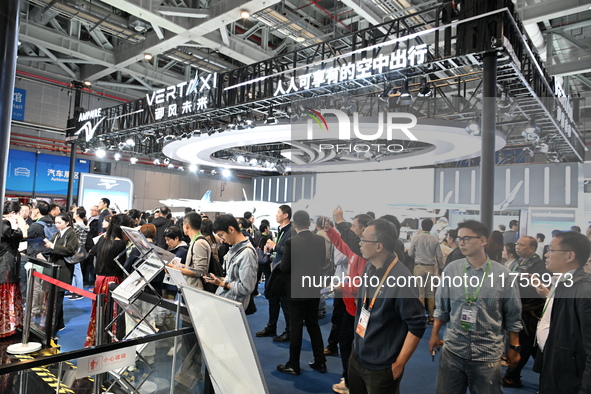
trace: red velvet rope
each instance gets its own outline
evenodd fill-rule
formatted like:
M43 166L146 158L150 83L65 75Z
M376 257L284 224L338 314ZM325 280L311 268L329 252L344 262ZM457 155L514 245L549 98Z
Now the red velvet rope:
M57 286L66 290L84 297L89 298L94 301L96 301L96 294L90 292L73 286L35 271L34 270L33 275L45 281Z

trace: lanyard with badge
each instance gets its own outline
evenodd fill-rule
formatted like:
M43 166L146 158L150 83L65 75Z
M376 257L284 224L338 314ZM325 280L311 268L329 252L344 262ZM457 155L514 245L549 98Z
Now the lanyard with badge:
M356 332L361 338L364 338L371 312L375 303L375 301L388 275L394 266L398 261L398 257L395 258L386 271L381 279L380 283L376 289L373 297L370 303L368 308L366 308L367 302L367 288L364 289L364 298L363 305L361 310Z
M283 227L278 236L278 238L276 244L277 246L280 243L281 239L285 233L285 227ZM273 252L272 256L274 260L275 258L276 260L276 252Z
M483 283L490 270L492 260L488 259L486 269L483 275L477 288L472 297L468 294L470 293L466 282L464 283L465 291L465 298L466 304L462 307L461 320L461 329L472 332L476 330L477 307L476 302L481 289ZM467 265L468 265L467 261L463 271L464 278L467 278Z

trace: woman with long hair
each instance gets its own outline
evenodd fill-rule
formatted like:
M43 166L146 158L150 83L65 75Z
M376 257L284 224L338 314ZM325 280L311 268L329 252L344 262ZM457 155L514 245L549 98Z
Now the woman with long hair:
M74 272L74 265L66 263L65 258L75 254L79 245L79 240L72 226L71 218L68 214L60 213L54 219L55 225L58 231L51 241L45 239L45 247L51 249L49 261L61 267L58 280L71 285ZM63 316L63 302L65 290L59 287L56 306L56 328L54 335L59 331L65 328Z
M218 262L222 261L223 257L219 255L219 249L221 242L214 233L213 228L213 222L209 219L203 219L200 229L201 233L209 244L211 248L211 253L212 257Z
M488 239L487 243L485 247L485 251L489 258L494 261L501 263L502 259L503 245L504 244L503 240L503 236L500 231L494 230L491 234Z
M518 261L518 256L516 250L516 245L514 242L510 242L505 245L503 249L503 253L502 256L505 261L504 265L513 272L514 267Z
M107 231L99 240L91 250L89 254L96 257L95 270L96 278L94 288L94 293L108 295L109 289L109 284L114 283L119 284L124 280L123 272L119 264L123 266L126 261L127 238L124 235L121 226L133 227L135 223L130 217L124 214L112 215ZM90 319L86 338L85 347L94 346L96 337L96 301L93 300ZM115 303L112 316L105 316L104 322L109 323L118 313L118 308ZM117 332L117 322L112 327L112 331ZM122 332L121 327L118 331Z
M75 207L72 212L73 222L73 228L76 234L81 245L85 245L89 231L90 230L87 224L86 214L86 210L82 207ZM74 264L74 269L73 286L81 289L84 287L82 270L81 264ZM71 300L78 300L83 298L82 296L72 293L67 297Z
M23 218L18 215L20 208L20 204L15 201L7 201L4 205L2 222L0 233L0 338L8 337L14 334L18 328L22 327L23 318L22 303L22 297L20 287L20 255L18 251L19 242L23 240L23 230L26 231L26 224Z

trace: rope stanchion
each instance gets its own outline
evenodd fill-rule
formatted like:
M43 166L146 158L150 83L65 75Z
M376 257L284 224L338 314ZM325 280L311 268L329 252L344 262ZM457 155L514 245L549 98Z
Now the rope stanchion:
M37 272L38 271L33 271L33 275L47 282L57 286L63 289L90 299L96 302L96 294L90 292L73 286L64 282L58 280Z
M22 342L8 346L7 349L7 353L12 354L26 354L36 352L42 348L42 344L37 342L28 342L30 326L31 316L30 310L31 310L34 288L33 281L34 273L37 272L33 269L29 269L27 272L27 284L26 305L26 309L24 315Z

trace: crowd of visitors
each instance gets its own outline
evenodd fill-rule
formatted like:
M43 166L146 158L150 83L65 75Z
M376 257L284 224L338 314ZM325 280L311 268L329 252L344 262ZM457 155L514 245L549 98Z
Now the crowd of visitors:
M591 393L591 279L587 265L591 251L591 226L585 237L575 226L567 231L554 230L549 243L544 234L522 235L517 221L493 231L479 222L469 219L451 228L446 218L421 220L419 229L406 244L399 238L401 223L390 214L376 219L372 212L356 215L349 224L339 206L329 216L312 218L305 210L293 212L289 205L280 205L275 218L279 229L274 235L268 220L255 227L253 213L247 212L240 218L222 214L212 220L188 209L183 218L173 218L167 206L158 207L150 215L131 208L127 213L111 211L109 198L102 198L95 207L73 207L66 213L42 200L30 205L9 201L4 204L0 243L0 338L12 335L22 326L24 282L19 250L31 257L44 258L60 267L59 281L79 288L91 286L94 293L109 295L109 286L120 284L135 268L141 252L133 248L122 227L137 228L154 245L168 250L179 258L165 270L178 269L190 285L242 303L247 314L256 311L252 298L258 295L258 284L264 282L264 295L268 301L268 322L256 337L271 337L274 342L290 342L286 363L277 365L278 372L301 375L300 357L305 324L315 357L307 365L312 369L327 373L326 357L342 356L342 379L331 387L338 393L398 393L406 364L414 353L429 324L433 325L428 345L432 356L441 351L437 375L437 393L501 393L503 387L521 387L521 371L531 357L538 373L540 393ZM325 344L317 320L325 315L322 299L328 293L334 296L331 333ZM164 271L150 289L173 301L178 293L173 283L163 278ZM63 298L80 299L76 292L58 291L55 333L63 328ZM85 346L94 346L96 337L97 306L93 301ZM83 248L89 256L77 265L67 261ZM154 323L171 330L170 313L162 311L162 318ZM110 329L115 337L125 335L125 329L114 324ZM281 311L285 322L284 331L277 330ZM116 307L105 319L112 319L119 313ZM502 363L509 365L503 376Z

